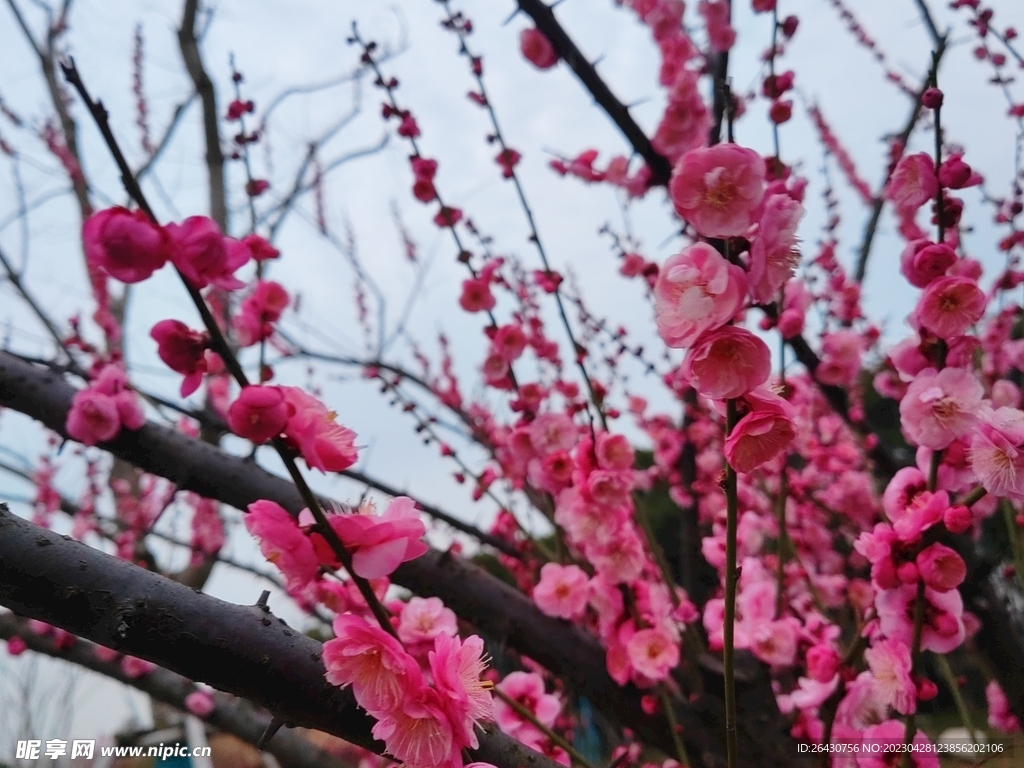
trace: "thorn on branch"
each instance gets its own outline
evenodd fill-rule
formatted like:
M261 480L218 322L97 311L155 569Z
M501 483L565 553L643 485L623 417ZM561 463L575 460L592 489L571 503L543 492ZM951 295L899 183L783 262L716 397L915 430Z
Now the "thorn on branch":
M260 596L254 606L260 608L264 612L269 613L270 609L268 604L268 600L270 595L270 590L264 590Z
M284 721L276 717L275 716L259 738L256 744L256 748L262 751L266 745L280 729L284 725Z

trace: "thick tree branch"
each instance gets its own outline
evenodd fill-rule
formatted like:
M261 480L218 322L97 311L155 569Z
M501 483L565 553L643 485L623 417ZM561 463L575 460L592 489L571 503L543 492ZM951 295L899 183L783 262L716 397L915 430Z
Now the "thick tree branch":
M607 674L604 651L594 637L568 623L544 616L524 594L456 555L435 551L401 566L393 575L394 582L419 594L439 596L456 614L562 677L610 717L635 730L642 739L670 753L674 746L668 723L663 717L646 715L640 703L641 692L632 686L618 687ZM296 486L243 459L226 455L217 449L160 426L150 423L137 432L125 431L102 448L148 472L164 477L183 488L241 509L259 499L273 500L295 514L305 506ZM739 693L742 763L747 768L783 768L796 752L761 667L753 664ZM75 390L54 371L38 368L0 351L0 405L33 417L65 437L65 420ZM677 704L676 717L691 755L706 755L709 765L724 756L721 676L710 661L705 673L707 695Z
M323 646L257 606L234 606L18 518L0 504L0 603L27 617L39 619L109 648L143 658L187 677L257 703L286 724L318 729L380 753L384 747L370 733L374 721L357 706L350 690L342 690L326 682L321 655ZM474 756L503 768L556 768L555 762L530 750L489 724L480 735L481 746Z
M614 95L593 66L584 56L556 19L552 10L541 0L516 0L518 7L532 18L537 27L551 42L559 56L571 69L620 130L639 155L643 157L652 173L652 185L664 185L668 183L672 170L671 164L664 156L657 152L644 132L629 113L628 108Z
M185 698L198 689L190 680L160 667L141 677L128 677L117 661L102 661L95 653L96 646L80 639L69 648L58 647L51 637L37 635L29 629L28 622L11 614L0 615L0 639L21 638L30 650L72 663L142 691L154 699L186 712ZM269 714L255 709L239 700L218 694L214 696L216 707L204 720L215 728L231 734L254 746L273 720ZM314 745L299 733L283 728L265 746L265 750L276 758L283 768L349 768L348 763Z

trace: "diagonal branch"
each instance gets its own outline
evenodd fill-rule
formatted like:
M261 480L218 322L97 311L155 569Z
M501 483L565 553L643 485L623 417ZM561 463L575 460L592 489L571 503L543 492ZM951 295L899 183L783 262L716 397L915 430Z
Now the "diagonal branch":
M374 721L357 706L350 690L342 690L326 682L320 643L294 630L261 607L232 605L20 519L0 504L0 603L27 617L39 619L97 643L148 660L184 676L257 703L285 723L321 730L381 754L384 745L370 735ZM490 724L484 728L475 757L503 768L554 768L557 764L525 747Z
M620 130L639 155L643 157L652 173L652 185L666 185L670 179L672 168L668 160L655 150L649 139L630 114L628 109L612 92L593 66L584 56L556 19L552 10L541 0L516 0L518 7L533 19L536 26L549 39L559 56L571 69Z
M142 691L154 699L170 705L181 711L187 711L184 698L199 689L189 680L173 672L158 668L141 677L128 677L117 661L102 661L96 654L96 646L80 639L69 647L59 646L51 637L38 635L30 630L26 621L11 614L0 615L0 639L21 638L30 650L75 664ZM283 728L265 746L265 750L276 758L283 768L349 768L349 763L318 747L296 732ZM270 715L254 709L239 700L217 695L215 699L216 707L204 720L214 727L231 734L254 746L273 720Z

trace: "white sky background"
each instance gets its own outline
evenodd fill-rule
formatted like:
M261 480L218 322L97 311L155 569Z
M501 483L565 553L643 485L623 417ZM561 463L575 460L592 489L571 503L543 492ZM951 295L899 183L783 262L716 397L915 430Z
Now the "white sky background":
M319 82L356 68L359 51L345 42L354 19L365 37L394 46L404 37L408 46L384 68L400 80L399 103L415 112L422 131L421 152L439 160L438 191L495 239L495 253L516 253L530 269L539 267L512 186L500 177L485 112L465 98L473 83L454 35L441 29L442 6L429 0L390 3L251 0L218 4L202 49L223 109L230 99L229 51L245 76L242 93L261 109L287 87ZM553 151L570 157L589 147L601 149L601 168L614 154L630 154L625 141L564 65L539 73L517 51L523 15L504 25L514 3L467 0L456 5L474 20L473 51L483 55L486 84L508 143L524 155L519 171L554 268L574 268L590 309L635 333L634 341L651 342L653 325L638 282L623 283L601 224L625 228L618 200L610 188L557 177L547 166ZM408 144L394 136L382 152L344 165L327 179L325 197L328 224L340 238L350 221L362 264L386 293L392 325L411 290L417 294L407 326L433 358L439 330L451 336L465 394L469 395L485 347L482 316L468 316L455 304L465 273L448 234L430 222L435 209L412 199ZM872 186L880 180L887 148L879 138L903 127L910 106L863 47L858 47L825 0L780 0L780 16L797 14L801 27L777 68L796 70L800 96L818 104ZM177 48L180 2L78 0L65 41L89 87L110 109L112 125L135 165L142 159L131 91L133 32L141 22L145 38L145 83L152 135L157 139L175 106L190 91ZM487 524L494 505L471 502L470 488L453 482L455 467L411 437L413 422L350 371L321 366L312 379L365 447L359 467L471 521ZM27 201L45 200L28 215L26 283L58 321L92 309L77 236L77 212L70 195L46 196L67 186L63 172L38 140L0 118L0 133L23 154L20 168ZM992 69L971 56L977 37L944 0L931 0L938 26L955 28L940 74L947 140L967 145L965 160L984 173L993 195L1004 195L1013 172L1014 132L1002 94L988 82ZM355 321L352 270L313 226L313 199L307 195L277 241L285 256L268 274L302 296L301 314L284 325L317 350L359 355L363 333ZM664 104L650 32L609 0L565 0L557 15L623 102L640 102L633 114L650 135ZM274 184L258 208L286 190L308 140L352 107L352 88L344 86L279 107L269 135L254 151L255 172ZM140 385L173 398L181 378L161 367L147 330L159 320L174 316L199 326L186 294L168 268L134 290L129 310L128 359ZM198 104L193 104L145 190L163 221L207 212ZM916 85L928 69L930 42L912 0L855 0L856 13L897 70ZM899 242L891 215L883 217L865 285L865 307L893 342L901 338L916 292L898 276ZM34 127L52 112L37 66L6 6L0 9L0 97ZM799 158L810 183L801 235L812 257L824 221L820 145L798 97L793 120L779 128L783 160ZM747 0L737 0L734 16L739 36L729 69L738 93L760 86L760 56L770 41L770 15L752 16ZM678 245L665 194L657 189L631 210L629 223L647 257L662 262ZM0 285L0 322L9 347L25 353L48 354L52 346L9 285ZM98 205L125 200L110 158L79 103L73 107ZM365 81L361 113L323 152L324 161L376 143L386 131L378 110L383 96ZM25 244L20 224L13 164L0 161L0 247L20 265ZM1002 264L989 209L973 189L963 195L974 231L966 248L994 274ZM833 163L829 171L841 202L840 257L850 266L868 213ZM12 451L32 461L43 450L44 435L19 414L0 414L0 452ZM126 713L122 694L104 685L102 713L91 704L81 706L75 736L110 730ZM771 155L771 136L762 99L736 125L736 141ZM262 585L221 568L206 591L234 602L252 602ZM418 286L390 212L394 200L428 267ZM240 165L231 167L232 234L245 234L248 224ZM991 1L1000 28L1013 24L1024 31L1024 6L1015 0ZM245 532L229 537L229 554L255 563L260 556ZM351 500L362 490L344 482L316 477L318 490ZM305 364L293 361L278 368L283 381L305 383ZM662 404L658 386L634 373L635 389ZM26 497L32 489L2 476L0 492ZM68 493L76 491L78 466L73 462L59 480ZM165 524L187 538L187 518L171 513ZM919 130L911 146L930 152L932 133ZM398 341L387 353L409 364L408 347ZM549 335L565 339L549 304ZM39 31L37 8L19 3ZM685 16L688 26L698 24L695 1ZM479 469L479 455L466 456Z

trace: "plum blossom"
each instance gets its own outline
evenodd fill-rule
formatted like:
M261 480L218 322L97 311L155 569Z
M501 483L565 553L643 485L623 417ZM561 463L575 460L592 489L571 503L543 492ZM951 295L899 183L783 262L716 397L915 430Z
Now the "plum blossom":
M379 516L371 514L332 515L329 522L346 548L352 553L353 568L356 574L368 580L390 575L401 563L420 557L429 547L419 539L425 534L425 527L415 506L415 502L407 497L396 497L389 502L383 514Z
M688 352L684 364L686 374L697 391L711 399L726 399L742 397L767 381L770 374L770 353L764 341L745 329L733 326L725 326L704 334Z
M915 311L916 316L922 327L943 339L949 340L962 335L983 316L987 302L985 295L973 279L956 276L940 277L930 283L921 297Z
M965 637L962 597L956 589L940 592L925 588L925 618L921 638L921 649L938 653L948 653L960 645ZM881 633L887 637L898 640L909 646L913 640L913 624L914 608L917 589L914 584L905 584L879 592L875 600Z
M748 473L778 455L789 447L796 435L794 410L785 399L773 394L763 387L746 397L751 409L733 428L726 440L724 450L726 458L732 468L741 473Z
M938 372L932 367L919 372L911 383L900 405L901 424L906 435L915 444L936 450L944 449L954 440L965 435L977 423L982 412L984 389L972 371L962 368L945 368Z
M911 657L909 647L899 640L889 638L876 641L871 647L865 650L864 655L876 683L876 689L881 699L887 706L891 706L904 715L913 713L916 709L917 690L911 675Z
M167 236L162 228L152 222L146 214L140 210L130 211L121 207L113 207L93 214L83 225L82 235L86 259L90 266L124 283L137 283L147 279L167 262L169 256Z
M546 563L541 570L540 579L532 594L533 600L545 615L576 621L583 616L588 602L588 577L582 569L575 565L562 566L556 563Z
M520 48L524 57L539 69L549 69L557 64L558 56L551 42L543 32L535 28L525 28L520 35Z
M259 445L265 443L281 434L288 423L291 410L280 388L272 386L246 386L228 410L228 425L234 433Z
M452 610L445 607L441 599L436 597L424 598L413 596L402 608L397 631L400 640L407 645L414 645L426 643L433 645L435 638L441 634L453 636L457 633L457 618Z
M150 336L158 343L158 355L169 368L185 376L180 389L181 396L186 397L196 391L202 382L203 375L208 369L206 351L210 345L209 334L193 331L180 321L168 319L159 322L151 328Z
M639 630L626 642L626 654L634 670L652 681L663 681L679 663L680 651L678 641L663 627L652 627Z
M759 303L768 304L777 299L780 290L792 276L799 261L796 233L803 210L803 205L788 194L772 194L766 199L759 223L758 233L751 246L749 279L751 297Z
M1016 502L1024 501L1024 412L1011 407L1000 407L982 421L979 429L974 433L969 454L971 468L986 491L996 497L1004 497Z
M137 396L129 387L127 376L121 368L112 363L103 367L87 387L76 392L66 419L65 427L69 436L87 446L91 446L112 440L125 428L132 430L142 429L146 420Z
M901 217L912 216L924 204L935 197L938 190L938 183L935 175L933 159L925 152L904 156L899 162L893 172L887 185L885 194L887 198L892 201Z
M670 196L677 212L704 237L731 237L743 235L754 222L755 211L760 204L764 193L765 168L762 158L752 150L728 143L705 148L694 149L686 153L675 167L670 184Z
M281 387L285 400L293 410L284 429L284 434L292 444L296 446L309 466L325 472L341 472L354 464L357 457L357 450L354 444L355 434L335 421L336 414L328 409L316 398L295 387Z
M225 290L235 290L245 285L234 276L234 272L250 260L252 253L246 245L236 240L224 236L215 222L206 216L194 216L188 218L180 224L170 224L166 228L170 241L170 258L186 280L195 288L204 288L210 284Z
M318 558L313 544L299 526L295 518L279 505L269 500L260 500L249 505L244 521L247 529L253 537L258 540L261 551L268 561L276 565L284 575L290 589L301 589L318 577Z
M335 618L333 625L335 638L323 644L323 659L328 683L342 687L351 686L358 704L374 716L388 715L401 706L409 690L424 685L419 667L393 636L362 618L351 614L343 614Z
M734 317L742 307L746 291L746 276L742 268L729 263L712 247L704 243L697 243L668 259L659 272L654 290L656 318L660 335L670 347L689 347L703 332L722 326Z

